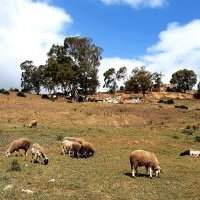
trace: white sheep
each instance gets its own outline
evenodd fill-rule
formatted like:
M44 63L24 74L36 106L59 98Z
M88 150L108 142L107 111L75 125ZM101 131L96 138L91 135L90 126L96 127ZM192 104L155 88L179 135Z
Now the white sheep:
M44 152L43 146L42 148L39 144L35 143L34 145L33 143L31 150L32 158L31 162L34 163L41 163L45 165L49 164L48 163L48 158L46 154Z
M200 156L200 151L196 150L190 150L192 149L188 150L187 150L181 153L180 156L184 156L187 155L196 157Z
M138 173L137 168L140 167L144 166L146 168L146 172L148 173L151 179L154 173L156 177L159 176L161 168L160 168L158 160L155 155L156 154L147 151L141 150L136 150L132 152L131 151L130 158L130 162L132 173L132 177L135 177L135 173L136 174Z

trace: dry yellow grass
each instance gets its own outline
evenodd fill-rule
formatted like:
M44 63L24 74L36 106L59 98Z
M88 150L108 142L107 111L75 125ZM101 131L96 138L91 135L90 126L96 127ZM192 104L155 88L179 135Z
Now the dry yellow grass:
M182 133L182 129L189 125L198 125L200 118L200 111L195 109L200 108L199 101L193 100L176 100L176 104L189 106L189 110L175 109L173 105L168 105L153 103L147 100L144 104L124 105L118 105L98 103L89 103L73 104L67 103L61 100L54 102L47 100L42 100L39 96L29 95L25 98L16 97L15 92L8 96L0 95L0 171L1 169L0 181L1 199L48 199L52 200L67 199L104 199L102 200L117 199L161 200L165 199L178 200L199 199L199 189L198 184L200 180L199 170L200 166L200 159L187 157L181 158L179 156L180 151L190 148L199 149L199 143L194 141L194 137L199 134L198 130L192 135L187 135ZM50 161L48 166L34 165L30 163L30 158L16 157L22 168L22 172L6 172L9 163L13 158L6 159L3 155L8 143L14 139L23 136L29 137L34 142L38 142L46 149ZM128 158L131 151L137 149L143 149L155 152L160 161L162 167L164 171L160 179L150 179L144 176L139 177L135 179L130 178L130 168ZM60 141L57 141L58 136L75 136L82 137L94 144L97 151L94 157L87 159L73 159L66 157L60 156ZM31 129L25 126L33 119L38 120L38 127ZM31 196L21 193L22 188L34 190L35 194ZM14 184L14 189L6 192L2 190L7 184ZM50 178L56 178L56 183L47 183Z

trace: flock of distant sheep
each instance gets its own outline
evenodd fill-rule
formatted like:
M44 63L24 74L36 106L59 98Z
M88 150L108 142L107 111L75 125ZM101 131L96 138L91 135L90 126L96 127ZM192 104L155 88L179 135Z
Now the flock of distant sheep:
M130 158L129 156L130 161L132 177L135 177L136 174L138 174L138 167L145 167L146 169L146 173L149 174L150 178L154 177L152 176L159 177L161 170L160 165L158 160L154 153L142 150L136 150L132 152L131 151ZM31 155L32 157L31 162L34 163L40 163L46 165L47 165L49 160L43 148L39 144L35 143L31 146L31 142L29 139L25 138L19 138L10 143L10 144L6 152L6 156L8 157L9 156L15 152L19 152L20 150L24 150L25 156L27 156L27 152L30 147L31 147ZM79 158L87 158L94 155L95 151L95 150L92 144L88 142L81 138L69 137L65 137L62 142L61 150L61 154L64 155L69 155L70 157ZM182 156L187 155L194 156L200 156L200 151L190 150L186 150L179 155ZM38 121L34 120L30 122L29 126L30 128L35 127L37 126L37 122Z

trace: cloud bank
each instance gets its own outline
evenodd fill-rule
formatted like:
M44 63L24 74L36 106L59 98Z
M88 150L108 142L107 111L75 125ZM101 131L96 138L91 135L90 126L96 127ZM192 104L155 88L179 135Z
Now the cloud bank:
M113 67L117 69L123 66L127 66L129 71L138 66L138 65L142 66L142 65L147 67L145 68L153 72L155 71L164 73L163 81L168 83L170 79L173 72L177 71L177 70L185 68L194 70L200 76L200 36L199 38L200 32L200 20L197 19L192 21L187 24L181 25L177 23L172 23L167 26L166 30L162 31L159 35L159 40L153 45L147 49L146 54L138 58L129 59L117 58L105 58L102 62L99 78L100 77L101 82L103 82L103 72L109 68Z
M59 43L63 41L64 35L62 34L63 28L72 23L72 19L70 15L63 10L59 8L50 5L44 0L37 1L33 0L1 0L0 9L0 77L0 87L20 87L20 82L21 72L19 67L20 63L28 59L33 60L37 64L41 64L45 62L46 58L46 54L53 43Z
M129 5L134 8L143 7L148 7L153 8L160 7L164 6L167 2L167 0L100 0L107 5L113 5L118 4L116 5L125 4Z

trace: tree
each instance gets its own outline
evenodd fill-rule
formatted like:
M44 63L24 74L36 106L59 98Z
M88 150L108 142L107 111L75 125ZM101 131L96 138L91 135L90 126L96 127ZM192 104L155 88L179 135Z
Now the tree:
M160 90L160 87L162 83L162 75L163 77L162 73L154 72L152 75L152 88Z
M102 87L107 88L109 88L109 92L111 93L115 93L118 87L117 82L118 81L119 81L126 78L127 74L127 69L126 67L122 67L116 72L114 68L111 68L106 71L103 75L104 75L104 86Z
M104 83L105 83L103 87L105 88L109 88L109 92L111 93L115 93L116 89L117 89L116 74L115 69L113 68L108 69L103 75L104 75Z
M200 81L197 86L197 93L199 93L200 95Z
M197 75L193 72L195 71L191 70L183 69L178 71L173 74L172 75L172 79L171 77L170 83L175 85L176 92L177 91L182 91L186 92L188 90L190 91L196 83L197 81Z
M69 37L64 40L64 47L67 51L67 55L71 56L73 60L75 65L77 66L76 71L77 69L76 73L78 84L78 88L77 92L82 95L86 95L93 94L95 93L97 88L99 85L98 77L97 76L98 72L98 68L100 65L100 60L102 59L101 52L102 54L102 49L94 44L92 40L88 38L76 37Z
M133 69L132 74L129 80L126 81L125 86L125 90L130 91L137 92L135 93L142 92L143 96L145 96L146 91L147 91L151 88L152 82L152 74L148 71L146 71L144 67L139 67L141 68L137 68Z
M63 45L53 45L50 50L48 54L48 58L47 63L45 67L44 73L45 81L45 87L50 91L55 91L58 89L62 89L65 93L69 94L72 98L77 99L80 94L86 96L90 94L94 94L99 84L97 75L98 71L98 68L100 64L101 56L102 49L98 47L93 43L91 39L78 37L66 37Z
M20 67L22 71L21 82L22 91L23 90L28 92L33 91L35 91L37 95L38 93L39 95L41 86L42 79L40 70L41 69L34 65L32 61L27 60L22 63L21 63Z

